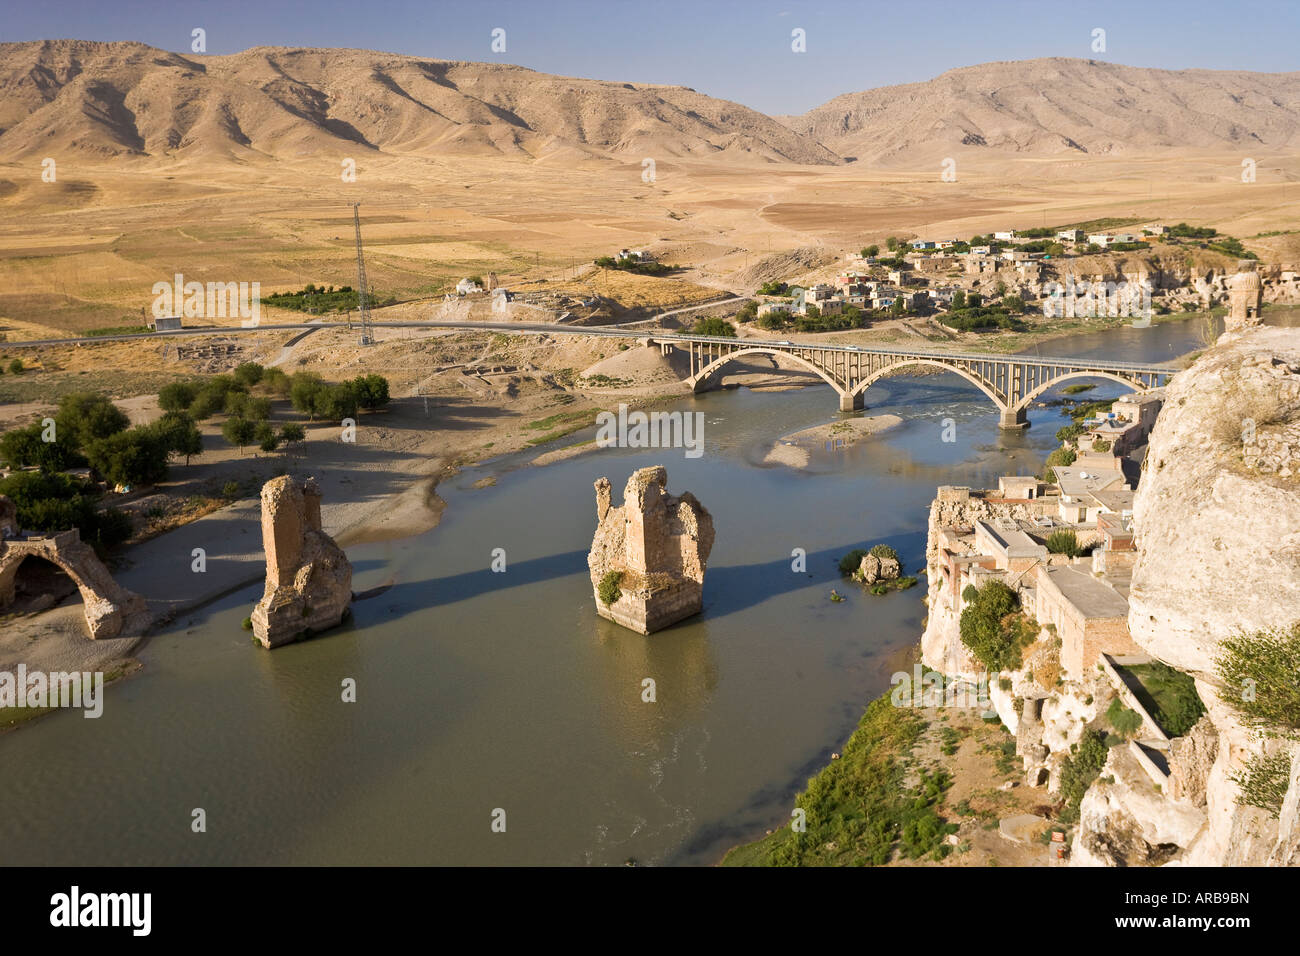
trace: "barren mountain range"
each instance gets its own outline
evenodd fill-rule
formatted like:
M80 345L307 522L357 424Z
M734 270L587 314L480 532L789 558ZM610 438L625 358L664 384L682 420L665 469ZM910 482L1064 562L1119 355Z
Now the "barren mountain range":
M1280 150L1300 146L1300 74L1151 69L1065 58L993 63L952 70L930 81L844 94L800 116L775 117L683 87L567 78L507 65L432 60L363 50L258 48L227 56L176 54L138 43L61 40L0 44L0 160L74 152L105 158L207 158L243 162L310 156L321 151L425 156L497 154L540 160L719 157L769 162L826 165L855 161L891 163L982 150L1039 156L1143 153L1182 149Z

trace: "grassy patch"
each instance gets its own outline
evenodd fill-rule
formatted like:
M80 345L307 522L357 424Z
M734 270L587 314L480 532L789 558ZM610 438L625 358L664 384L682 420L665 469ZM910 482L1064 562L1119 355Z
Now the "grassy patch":
M898 855L911 859L940 859L953 849L943 839L958 827L939 816L938 809L951 782L946 772L922 773L916 787L905 786L907 760L927 723L914 708L892 706L887 693L870 704L840 757L810 780L807 788L796 800L796 808L805 812L805 832L796 832L789 824L759 841L734 848L723 861L723 865L788 866L846 865L881 865Z
M1167 735L1177 737L1187 733L1205 712L1204 704L1197 694L1193 678L1157 660L1147 664L1126 665L1122 668L1136 679L1138 686L1132 688L1142 705Z

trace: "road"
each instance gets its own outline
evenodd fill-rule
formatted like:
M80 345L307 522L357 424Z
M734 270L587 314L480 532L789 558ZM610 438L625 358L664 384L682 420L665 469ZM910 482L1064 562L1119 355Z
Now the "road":
M957 352L934 349L916 349L838 345L820 342L715 337L689 334L636 331L614 327L560 325L548 323L431 321L371 322L373 328L411 328L486 331L521 334L560 334L632 339L650 338L657 342L707 343L791 352L807 349L838 353L923 356L981 361L1012 362L1019 365L1071 366L1133 372L1171 372L1176 370L1172 365L993 353ZM262 324L249 328L200 328L158 332L40 340L4 343L5 349L59 346L141 340L156 340L197 336L222 336L273 331L290 331L359 328L357 323L335 322Z

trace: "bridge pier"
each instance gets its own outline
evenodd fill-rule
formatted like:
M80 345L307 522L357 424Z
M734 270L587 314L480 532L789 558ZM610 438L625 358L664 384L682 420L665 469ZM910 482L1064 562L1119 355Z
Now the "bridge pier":
M1001 409L1000 414L999 427L1003 429L1019 429L1027 427L1028 423L1025 409L1019 408L1017 409Z
M839 393L839 410L842 412L850 412L865 409L864 394L860 392L855 394L844 392Z

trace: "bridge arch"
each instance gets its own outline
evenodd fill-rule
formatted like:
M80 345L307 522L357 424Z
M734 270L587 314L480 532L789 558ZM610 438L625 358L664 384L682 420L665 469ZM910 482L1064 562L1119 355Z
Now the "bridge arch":
M782 349L758 347L746 347L726 354L701 369L690 380L695 390L727 364L745 355L754 354L782 355L789 357L808 370L813 372L842 395L848 394L844 386L829 375L826 371L815 364L792 352Z
M12 538L0 540L0 606L6 606L14 599L18 567L29 557L44 559L66 573L80 592L88 631L91 638L124 636L141 632L150 618L143 598L119 586L90 546L81 541L78 531L73 530L40 537Z
M1085 370L1068 372L1054 378L1030 391L1012 409L1019 411L1027 408L1037 398L1051 389L1071 379L1088 378L1103 378L1117 383L1137 392L1142 392L1147 390L1145 385L1115 373L1095 370Z
M1003 398L997 394L987 382L968 370L945 362L928 359L909 358L875 371L861 381L853 390L851 394L855 397L864 393L866 389L880 379L888 376L907 366L924 365L935 367L958 375L974 385L988 397L1000 411L1006 411L1007 405Z

